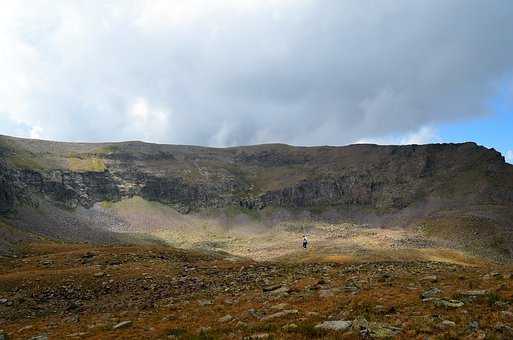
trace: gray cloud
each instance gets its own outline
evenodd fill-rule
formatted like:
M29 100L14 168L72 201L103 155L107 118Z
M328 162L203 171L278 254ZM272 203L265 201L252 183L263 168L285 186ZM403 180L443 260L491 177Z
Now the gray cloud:
M429 129L432 125L490 113L487 103L511 77L513 69L513 3L505 1L456 0L446 1L263 1L259 0L219 1L153 1L10 2L0 17L0 49L0 72L4 79L0 89L0 132L64 140L112 140L135 139L184 144L227 145L275 142L298 144L341 144L395 135L400 140L417 141L424 136L435 138Z

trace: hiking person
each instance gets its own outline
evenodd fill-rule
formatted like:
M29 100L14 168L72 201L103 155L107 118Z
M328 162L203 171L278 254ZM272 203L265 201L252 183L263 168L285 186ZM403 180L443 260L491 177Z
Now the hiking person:
M306 235L304 235L303 238L303 248L305 248L306 250L308 242Z

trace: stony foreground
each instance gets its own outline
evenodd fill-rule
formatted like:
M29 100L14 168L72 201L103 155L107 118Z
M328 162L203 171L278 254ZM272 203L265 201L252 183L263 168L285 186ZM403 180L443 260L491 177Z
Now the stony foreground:
M513 280L509 268L496 266L465 267L452 264L429 262L385 262L350 264L324 263L303 263L293 264L258 262L218 254L198 253L163 247L93 247L86 245L59 245L48 243L28 246L22 258L0 258L0 339L117 339L168 338L189 339L226 339L396 338L430 338L513 339Z

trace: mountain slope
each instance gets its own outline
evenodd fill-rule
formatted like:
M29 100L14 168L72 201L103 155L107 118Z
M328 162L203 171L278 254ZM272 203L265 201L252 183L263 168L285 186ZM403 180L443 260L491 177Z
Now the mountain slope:
M444 229L429 227L432 232L443 237L448 229L458 229L459 238L482 238L464 231L490 227L501 239L483 243L482 248L498 242L503 253L510 253L510 245L513 198L513 169L498 152L472 143L393 146L383 146L363 144L340 147L298 147L276 144L223 148L152 144L139 142L105 143L62 143L0 136L0 213L10 218L12 224L28 232L33 231L56 238L109 242L118 237L101 229L101 224L118 222L105 220L111 216L96 216L91 209L98 202L110 201L114 202L137 196L169 206L184 214L195 214L207 210L238 209L251 215L266 216L273 220L284 214L331 220L351 219L360 222L388 225L408 225L443 220ZM477 217L484 223L476 223L461 216Z

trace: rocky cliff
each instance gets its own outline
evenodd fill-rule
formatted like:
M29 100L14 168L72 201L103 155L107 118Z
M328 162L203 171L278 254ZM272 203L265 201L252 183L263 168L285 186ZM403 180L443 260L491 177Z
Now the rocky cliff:
M251 209L274 207L309 209L349 209L358 208L387 212L431 202L444 202L459 207L488 204L513 205L513 166L506 163L500 153L472 143L394 146L356 145L341 147L296 147L275 144L218 149L188 146L162 145L134 142L94 144L61 143L0 137L0 214L11 212L21 205L38 205L34 197L39 196L73 210L80 206L88 208L101 201L116 201L125 197L138 196L170 205L183 213L205 208L217 208L236 206Z

